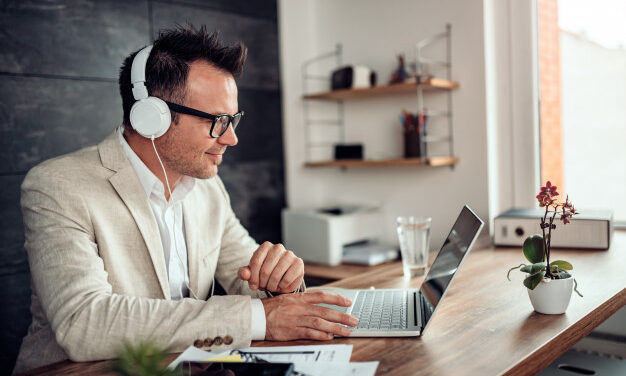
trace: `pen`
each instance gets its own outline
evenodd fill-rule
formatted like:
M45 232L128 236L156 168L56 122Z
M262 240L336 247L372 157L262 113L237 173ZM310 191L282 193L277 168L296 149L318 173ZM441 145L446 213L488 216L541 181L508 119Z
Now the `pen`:
M411 126L411 114L407 111L403 109L402 112L402 120L405 132L410 132Z

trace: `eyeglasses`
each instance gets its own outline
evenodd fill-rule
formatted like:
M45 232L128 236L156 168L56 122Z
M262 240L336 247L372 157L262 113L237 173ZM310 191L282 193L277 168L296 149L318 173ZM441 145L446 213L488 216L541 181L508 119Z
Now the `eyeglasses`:
M218 138L222 136L227 130L229 125L232 125L233 131L235 130L244 114L243 110L233 115L224 114L214 115L188 107L166 101L165 102L172 111L183 114L191 115L211 120L212 124L210 130L211 137Z

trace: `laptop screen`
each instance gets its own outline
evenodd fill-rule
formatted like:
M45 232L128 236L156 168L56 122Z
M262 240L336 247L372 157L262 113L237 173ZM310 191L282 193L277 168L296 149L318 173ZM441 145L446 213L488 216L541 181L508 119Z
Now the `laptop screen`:
M467 206L464 206L426 276L420 290L420 294L422 299L423 313L423 323L422 327L425 327L437 306L443 297L460 265L479 233L483 225L483 221Z

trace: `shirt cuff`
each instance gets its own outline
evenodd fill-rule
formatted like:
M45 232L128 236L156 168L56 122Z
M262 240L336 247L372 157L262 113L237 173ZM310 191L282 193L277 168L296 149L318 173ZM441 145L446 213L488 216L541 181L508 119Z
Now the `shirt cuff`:
M251 340L264 340L266 331L266 320L264 308L263 304L260 299L251 299Z

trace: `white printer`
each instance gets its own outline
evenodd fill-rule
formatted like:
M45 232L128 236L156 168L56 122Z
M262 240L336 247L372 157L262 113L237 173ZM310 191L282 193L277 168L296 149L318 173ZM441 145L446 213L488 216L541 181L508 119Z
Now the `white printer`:
M380 237L382 219L377 208L354 206L336 206L327 208L315 209L285 209L282 213L282 225L284 245L305 261L321 264L335 266L342 262L344 246L359 242L374 241Z

